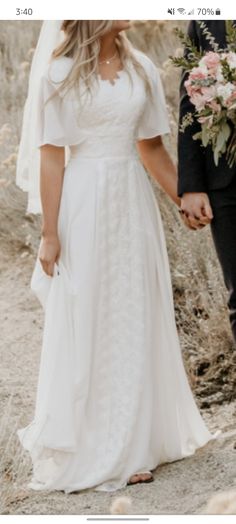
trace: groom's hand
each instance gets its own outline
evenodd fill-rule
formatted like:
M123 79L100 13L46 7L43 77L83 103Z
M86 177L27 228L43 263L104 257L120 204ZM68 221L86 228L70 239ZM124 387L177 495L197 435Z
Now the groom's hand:
M191 229L201 229L206 225L210 223L213 218L213 214L209 199L207 194L202 192L197 193L195 192L184 193L181 199L181 209L184 215L184 221L187 226Z

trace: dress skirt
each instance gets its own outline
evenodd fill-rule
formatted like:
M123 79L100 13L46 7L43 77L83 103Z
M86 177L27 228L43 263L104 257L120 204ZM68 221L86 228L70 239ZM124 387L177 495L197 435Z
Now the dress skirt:
M45 313L42 349L34 420L28 426L17 431L21 443L31 454L33 466L33 476L28 486L36 490L63 490L67 493L88 488L103 491L113 491L125 487L131 475L155 469L161 463L175 461L191 455L215 436L209 432L195 402L184 367L176 327L169 265L161 217L152 186L135 149L124 150L124 154L100 154L75 146L65 171L58 222L61 251L59 262L55 264L53 277L46 276L37 257L31 281L31 287L43 306Z

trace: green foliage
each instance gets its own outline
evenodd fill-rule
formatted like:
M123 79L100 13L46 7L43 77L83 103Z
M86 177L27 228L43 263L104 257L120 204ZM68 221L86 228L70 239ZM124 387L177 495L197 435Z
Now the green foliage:
M189 71L194 67L198 66L199 61L205 53L202 49L199 50L188 35L178 27L175 27L173 31L176 34L184 48L184 56L182 57L169 56L170 61L172 62L174 66L183 68L184 70ZM236 52L236 27L232 20L225 20L226 28L226 33L227 51L231 51ZM214 37L209 30L205 22L197 19L198 26L199 25L206 39L210 44L214 52L218 52L222 51L219 46ZM232 81L235 80L235 76L232 77ZM224 65L227 67L227 64Z
M203 54L202 52L198 50L188 35L179 28L174 28L174 33L176 34L185 50L184 56L180 57L173 56L169 56L170 61L172 62L174 66L183 68L184 70L189 71L194 67L196 67Z
M194 123L194 118L193 113L189 112L187 113L186 113L182 119L182 122L180 124L180 132L182 132L183 133L188 126L192 125L193 121Z
M225 153L226 149L226 144L230 135L230 128L227 122L223 121L219 131L217 135L215 147L213 148L214 154L214 160L217 167L219 160L219 159L222 154Z
M208 131L207 124L205 123L206 124L202 124L202 143L204 147L208 147L207 146L209 142L210 138Z
M216 41L214 37L210 32L205 22L203 21L198 20L195 22L197 22L201 29L206 39L210 44L214 52L218 52L219 50L219 45Z
M226 27L226 38L227 46L230 51L236 52L236 28L232 20L227 20L225 21Z

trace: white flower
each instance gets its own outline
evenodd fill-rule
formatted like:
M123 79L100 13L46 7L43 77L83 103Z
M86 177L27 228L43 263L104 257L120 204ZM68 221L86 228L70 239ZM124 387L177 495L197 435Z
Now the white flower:
M231 83L229 82L224 85L221 85L217 86L217 96L222 97L223 101L225 102L231 95L234 90L234 85Z
M203 57L199 62L197 70L198 68L202 73L206 75L208 74L208 70L204 60L205 57Z
M223 74L222 73L222 68L220 65L217 69L215 76L215 77L218 83L219 82L223 82L224 78Z
M236 68L236 53L235 53L231 51L231 52L228 53L226 58L229 65L232 69Z

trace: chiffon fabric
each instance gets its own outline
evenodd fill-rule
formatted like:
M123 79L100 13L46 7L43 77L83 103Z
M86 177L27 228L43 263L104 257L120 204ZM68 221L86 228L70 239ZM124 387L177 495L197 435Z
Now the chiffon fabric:
M52 277L46 275L37 256L30 287L42 304L45 316L41 357L34 418L28 426L17 430L19 440L32 457L33 475L28 486L35 490L62 490L67 493L89 488L99 491L114 491L125 487L131 475L155 469L161 463L174 461L187 457L216 436L209 432L195 402L184 367L176 328L168 257L160 212L148 175L142 164L136 147L137 141L169 133L169 126L164 94L158 69L144 53L134 50L135 57L146 72L151 85L151 93L146 89L130 58L113 85L109 81L94 77L91 96L87 95L82 82L76 91L60 92L58 87L69 71L74 60L65 57L53 60L41 81L37 125L38 146L49 144L66 147L69 153L64 175L58 222L61 253Z

